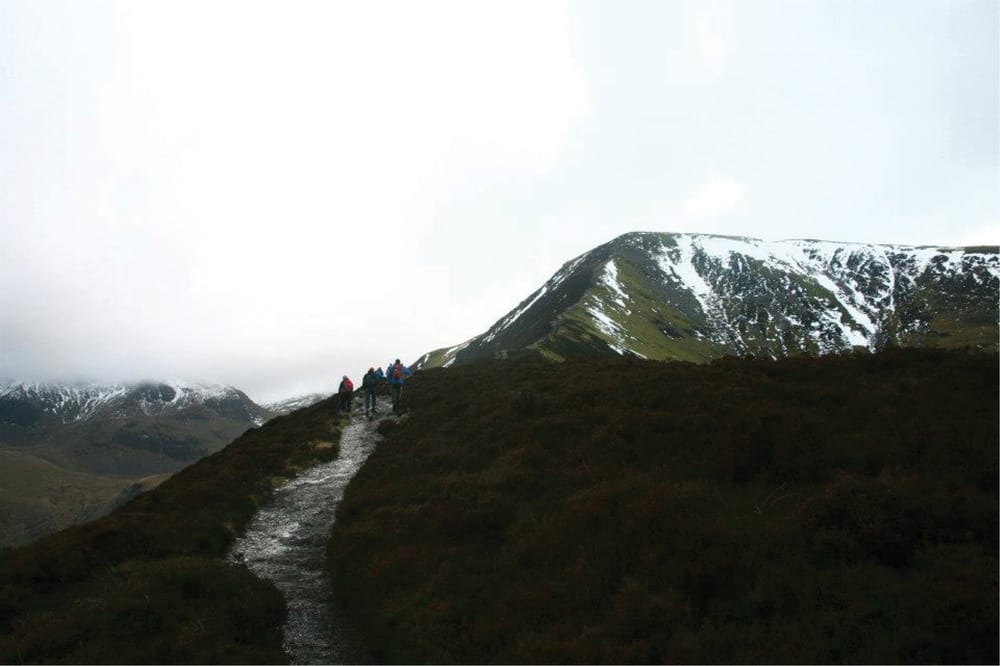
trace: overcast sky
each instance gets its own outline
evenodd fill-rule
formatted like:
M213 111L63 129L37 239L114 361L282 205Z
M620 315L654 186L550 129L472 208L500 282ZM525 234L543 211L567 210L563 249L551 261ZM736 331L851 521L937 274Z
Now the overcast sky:
M871 244L1000 244L998 2L994 0L667 1L391 2L72 2L1 0L0 25L0 378L180 379L234 384L261 401L336 387L342 373L358 380L367 367L456 344L484 331L573 257L630 230L731 234L771 240L802 237Z

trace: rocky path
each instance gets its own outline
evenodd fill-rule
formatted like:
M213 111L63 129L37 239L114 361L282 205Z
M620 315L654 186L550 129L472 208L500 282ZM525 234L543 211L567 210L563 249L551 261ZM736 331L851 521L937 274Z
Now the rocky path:
M270 504L261 509L250 524L245 535L233 545L229 558L243 561L258 576L272 581L284 594L288 608L288 616L285 628L284 647L293 664L331 664L368 663L372 661L353 632L349 621L334 602L325 565L327 538L346 486L376 445L379 436L375 430L379 420L371 421L356 413L342 431L339 457L334 461L312 468L279 488Z

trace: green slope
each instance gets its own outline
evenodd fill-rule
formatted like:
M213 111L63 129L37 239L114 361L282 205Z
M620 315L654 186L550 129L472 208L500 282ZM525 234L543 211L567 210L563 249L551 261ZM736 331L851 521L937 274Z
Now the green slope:
M153 487L159 478L152 478L147 483L78 472L65 469L26 453L12 450L0 450L0 545L19 545L72 524L84 522L98 517L113 508L117 498L128 492L135 485L136 489Z

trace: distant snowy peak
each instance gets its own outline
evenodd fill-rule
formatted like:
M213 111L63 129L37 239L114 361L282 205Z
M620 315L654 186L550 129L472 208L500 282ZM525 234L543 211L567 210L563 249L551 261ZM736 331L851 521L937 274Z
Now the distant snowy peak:
M728 354L778 356L800 353L828 353L859 347L876 350L888 344L996 347L1000 259L997 248L950 248L866 245L807 240L768 242L755 239L694 234L634 233L621 236L566 263L554 276L481 335L456 346L428 353L420 359L419 367L446 366L530 349L556 359L582 353L605 353L657 359L707 360Z
M286 399L279 401L265 403L263 406L270 411L279 414L287 414L313 405L329 397L331 394L314 393Z
M104 407L124 397L129 391L129 387L123 384L109 385L84 384L29 383L23 382L0 385L0 400L15 401L29 404L56 416L64 422L85 420Z
M194 406L207 406L215 409L224 408L232 415L244 416L252 422L262 423L268 415L264 409L254 403L241 391L233 387L219 384L200 384L181 381L165 382L146 382L115 384L73 384L10 382L0 385L0 400L6 404L19 406L21 413L39 412L51 416L63 423L85 421L102 412L110 412L120 416L151 415L180 410Z

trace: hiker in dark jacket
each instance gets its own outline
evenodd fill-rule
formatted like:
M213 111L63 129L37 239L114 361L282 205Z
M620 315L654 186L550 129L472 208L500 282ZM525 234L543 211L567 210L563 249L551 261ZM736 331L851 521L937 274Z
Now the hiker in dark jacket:
M378 386L378 374L373 368L369 368L368 372L363 376L362 387L364 393L365 416L372 418L376 412L376 390Z
M340 400L340 410L343 412L350 412L353 395L353 384L348 376L344 375L338 389L338 393Z

